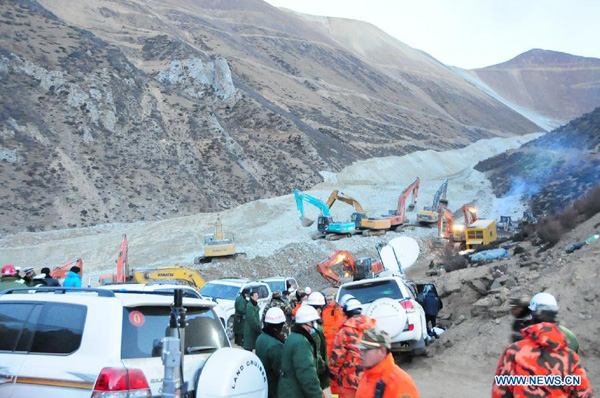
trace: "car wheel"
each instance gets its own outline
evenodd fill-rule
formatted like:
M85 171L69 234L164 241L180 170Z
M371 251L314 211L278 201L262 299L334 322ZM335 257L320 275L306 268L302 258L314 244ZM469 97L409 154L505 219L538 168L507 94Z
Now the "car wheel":
M231 342L232 341L233 341L235 336L234 335L234 317L232 316L230 316L227 321L226 331L227 335Z

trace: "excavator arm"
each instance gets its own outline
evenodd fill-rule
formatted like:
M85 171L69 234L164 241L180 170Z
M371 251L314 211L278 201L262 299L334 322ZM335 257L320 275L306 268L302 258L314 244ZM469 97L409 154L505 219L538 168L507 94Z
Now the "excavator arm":
M405 203L406 205L406 200L412 193L412 200L409 206L409 211L413 210L417 202L419 188L420 186L420 178L416 176L416 178L402 193L399 197L398 201L398 205L397 209L396 214L400 216L403 223L407 221L406 216L406 210Z
M340 278L332 268L341 264L348 275L355 275L355 261L352 255L347 251L336 251L327 259L317 265L317 270L322 277L335 287L340 286Z
M434 196L432 207L434 211L439 207L441 202L444 205L448 204L447 203L447 197L446 199L447 193L448 179L446 178Z
M440 204L438 212L439 213L438 222L438 233L440 237L447 239L452 235L454 229L453 226L454 225L453 214L448 208Z
M463 215L464 213L465 226L468 227L476 221L477 221L477 211L475 207L466 204L462 206Z
M134 280L139 283L145 283L161 281L162 282L174 282L188 285L198 289L198 290L204 286L206 282L197 271L192 269L181 266L174 266L172 267L161 267L150 269L134 269L133 274Z
M82 275L83 273L83 259L76 259L78 260L68 262L62 265L55 267L51 272L51 277L60 280L64 280L66 277L72 266L76 266L80 268Z
M350 205L354 207L355 211L358 213L365 214L364 210L358 201L350 196L340 192L337 190L333 190L327 201L327 206L330 210L336 200L339 200Z
M303 226L307 227L313 224L314 220L309 219L305 216L304 205L304 201L316 207L321 211L322 215L326 217L330 217L329 207L323 202L318 199L311 196L303 193L298 190L294 190L294 194L297 207L300 213L300 218Z

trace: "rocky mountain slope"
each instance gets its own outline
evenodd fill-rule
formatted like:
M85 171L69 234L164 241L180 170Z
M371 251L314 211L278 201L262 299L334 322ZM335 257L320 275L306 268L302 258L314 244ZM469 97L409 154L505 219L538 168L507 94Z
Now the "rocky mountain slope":
M535 125L461 79L427 55L395 41L371 26L372 41L356 44L357 36L349 33L355 21L335 21L336 29L275 8L259 0L221 1L187 1L93 0L89 2L0 0L0 182L1 186L0 223L3 233L144 220L229 208L255 199L290 192L293 187L307 188L321 180L319 170L338 170L356 160L417 150L455 148L481 138L539 131ZM392 61L382 65L386 52Z
M600 59L584 57L553 51L535 49L524 53L506 62L470 71L499 94L513 103L541 114L559 120L564 124L571 120L591 111L600 105Z
M600 143L600 107L549 133L518 148L480 162L475 169L486 173L493 185L496 196L511 198L522 195L531 197L531 206L535 214L540 215L555 213L570 205L576 199L582 196L586 191L600 183Z

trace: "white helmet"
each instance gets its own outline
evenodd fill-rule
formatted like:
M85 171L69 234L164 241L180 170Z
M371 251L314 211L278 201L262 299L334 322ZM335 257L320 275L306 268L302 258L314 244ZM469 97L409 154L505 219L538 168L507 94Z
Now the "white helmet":
M355 298L352 294L348 294L348 293L342 296L339 302L339 304L343 307L349 299Z
M286 318L284 312L278 307L271 307L267 312L265 316L265 321L263 322L270 324L280 324L286 322Z
M307 302L308 305L321 306L327 305L326 304L325 299L322 293L318 292L314 292L309 295Z
M311 288L307 286L304 290L307 295L310 295L312 291L312 289Z
M362 304L356 299L355 298L351 298L349 299L348 299L343 309L343 310L347 312L352 311L357 309L361 309Z
M531 300L529 305L529 309L533 312L537 310L543 310L558 311L558 304L556 298L551 294L546 292L542 292L534 295Z
M296 324L304 324L312 322L320 319L319 315L315 308L309 305L304 305L299 308L296 314L295 319Z

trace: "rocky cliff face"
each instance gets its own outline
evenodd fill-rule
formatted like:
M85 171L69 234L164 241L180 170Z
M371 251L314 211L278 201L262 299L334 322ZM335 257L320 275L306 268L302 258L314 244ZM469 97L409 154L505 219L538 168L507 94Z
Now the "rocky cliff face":
M600 59L576 56L559 52L535 49L522 54L504 63L470 71L502 96L515 104L534 111L548 117L562 121L563 124L586 113L590 112L600 105L600 87L597 83L600 79Z
M475 168L486 173L492 182L497 197L512 197L516 195L531 197L531 207L536 215L547 215L562 211L587 191L600 183L600 150L594 152L600 143L600 107L593 111L519 148L481 162Z
M0 0L0 185L0 221L2 233L154 219L231 207L251 200L290 192L294 187L305 188L321 180L319 170L337 170L355 160L376 156L406 153L416 149L441 149L460 146L479 138L536 131L537 127L461 80L427 57L427 77L412 63L411 71L374 67L361 52L333 40L297 16L291 16L259 1L221 2L157 2L109 0L82 2L16 0Z

